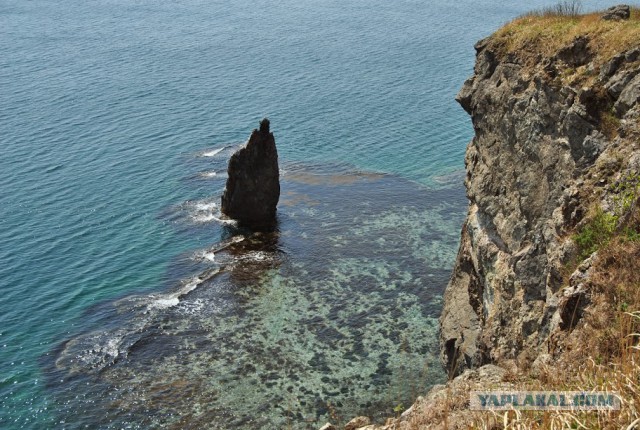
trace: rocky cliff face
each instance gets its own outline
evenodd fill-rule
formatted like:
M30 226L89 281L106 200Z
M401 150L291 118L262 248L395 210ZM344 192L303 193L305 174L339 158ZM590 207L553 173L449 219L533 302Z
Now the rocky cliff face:
M606 204L609 189L626 172L637 172L640 167L639 137L640 107L640 40L630 40L614 46L599 33L581 32L564 41L536 37L520 38L513 25L476 44L477 57L473 76L464 85L456 98L472 119L475 134L466 151L466 185L469 202L468 215L462 229L460 247L454 270L446 292L441 322L442 360L452 375L486 364L514 360L518 363L530 362L547 351L551 334L563 328L563 309L566 292L561 290L567 266L580 256L571 235L594 204ZM615 32L615 22L593 24Z

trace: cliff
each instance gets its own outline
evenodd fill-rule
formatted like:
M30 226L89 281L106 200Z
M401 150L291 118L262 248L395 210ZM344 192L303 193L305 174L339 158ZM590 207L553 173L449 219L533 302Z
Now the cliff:
M607 21L593 15L578 18L558 17L525 17L511 23L491 37L476 43L477 58L473 77L466 81L456 99L472 118L475 135L466 152L466 186L470 206L462 231L458 257L446 293L441 321L442 362L452 375L486 364L515 360L520 365L527 365L549 350L551 337L569 325L573 312L563 312L567 268L585 256L571 235L597 206L614 211L609 203L616 184L640 169L639 133L640 51L638 12L634 10L634 17L627 21Z
M446 291L441 319L441 359L451 378L445 386L437 386L396 419L366 429L479 428L634 428L639 422L640 394L628 381L639 381L640 283L640 111L640 10L618 7L607 14L578 15L548 12L520 17L476 45L476 62L473 76L465 82L456 99L471 117L475 134L466 151L466 188L470 206L462 230L458 256ZM493 388L524 390L616 390L628 407L618 413L537 415L480 413L469 410L469 390Z

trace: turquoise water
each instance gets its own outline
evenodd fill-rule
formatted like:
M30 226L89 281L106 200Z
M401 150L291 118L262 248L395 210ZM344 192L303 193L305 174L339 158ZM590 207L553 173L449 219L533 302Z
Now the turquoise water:
M519 13L550 2L488 2L358 1L204 2L6 0L0 4L0 290L0 428L154 428L159 426L229 428L312 428L325 419L367 413L380 418L443 378L437 364L436 325L440 297L452 263L465 204L461 181L464 148L472 133L467 116L452 98L473 68L473 43ZM264 115L270 118L280 155L283 183L279 235L259 238L216 221L216 205L223 187L226 161Z

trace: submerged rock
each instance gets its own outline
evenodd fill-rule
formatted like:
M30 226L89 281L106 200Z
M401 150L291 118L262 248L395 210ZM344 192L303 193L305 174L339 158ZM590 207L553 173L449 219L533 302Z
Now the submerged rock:
M268 229L274 227L276 223L276 208L280 194L278 159L274 136L269 129L270 125L269 120L265 118L260 123L260 130L254 129L246 145L231 156L228 167L228 177L222 199L221 212L229 217L236 220L242 225L255 229Z

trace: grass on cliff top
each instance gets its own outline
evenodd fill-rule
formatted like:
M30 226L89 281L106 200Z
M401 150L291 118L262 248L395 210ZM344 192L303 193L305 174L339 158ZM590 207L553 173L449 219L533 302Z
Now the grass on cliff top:
M578 36L589 36L589 46L596 55L594 59L597 65L607 61L616 54L640 45L640 8L631 8L631 16L629 20L615 21L609 21L601 19L602 12L576 15L572 9L562 13L561 9L555 12L552 8L544 11L530 13L514 20L503 27L492 36L492 42L503 48L504 54L515 53L533 62L537 62L540 55L547 57L554 55L560 49L568 45Z

